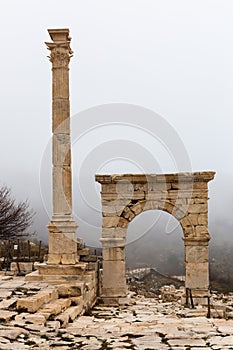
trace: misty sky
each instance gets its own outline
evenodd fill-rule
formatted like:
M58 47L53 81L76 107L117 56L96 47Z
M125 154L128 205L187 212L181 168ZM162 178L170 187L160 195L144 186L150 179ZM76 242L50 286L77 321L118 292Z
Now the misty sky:
M98 172L122 173L137 172L161 172L216 170L216 178L210 185L210 223L218 225L218 231L224 221L230 228L232 224L233 188L232 182L233 172L232 152L233 148L233 2L229 0L117 0L81 0L39 0L0 0L1 63L0 68L1 114L1 134L0 183L9 185L18 199L28 199L37 212L36 223L40 236L47 237L46 223L50 220L46 213L50 207L50 178L49 143L51 135L51 66L44 41L49 41L48 28L69 28L72 39L71 46L74 52L70 65L71 109L73 132L74 206L80 234L86 238L88 243L92 243L100 233L101 218L99 211L93 210L91 200L85 201L85 194L88 188L94 188L93 202L100 209L98 188L94 183L94 174ZM182 142L192 167L176 167L170 160L166 148L139 129L123 125L121 115L114 117L119 126L112 125L92 130L86 123L91 114L85 114L86 109L111 103L132 104L153 111L163 118ZM103 117L97 113L95 117L95 128ZM43 162L48 165L43 168L42 183L40 177ZM79 178L83 178L86 173L86 180L82 183ZM156 134L160 134L158 123ZM79 124L83 134L79 134ZM106 154L102 159L100 153Z

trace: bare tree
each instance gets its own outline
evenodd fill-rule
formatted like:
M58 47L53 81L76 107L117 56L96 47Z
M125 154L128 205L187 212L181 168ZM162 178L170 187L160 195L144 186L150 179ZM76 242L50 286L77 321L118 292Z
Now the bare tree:
M10 189L5 186L0 189L0 239L12 239L24 237L31 235L33 232L29 231L32 221L34 214L33 210L30 209L27 201L16 203L14 199L12 198Z

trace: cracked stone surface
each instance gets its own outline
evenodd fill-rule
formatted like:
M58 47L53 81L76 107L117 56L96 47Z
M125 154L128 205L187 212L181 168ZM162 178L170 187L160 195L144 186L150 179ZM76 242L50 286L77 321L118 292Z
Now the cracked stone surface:
M44 350L51 349L66 350L71 349L94 350L120 350L124 349L145 350L155 349L162 350L170 349L185 350L206 350L233 349L233 319L215 318L206 318L207 311L205 307L192 309L183 307L177 298L173 301L164 301L160 295L154 298L147 298L137 295L132 295L132 304L128 306L111 307L101 306L96 306L88 314L76 318L65 326L55 318L46 320L40 312L28 314L22 311L18 312L15 307L18 298L24 298L48 287L47 284L25 282L23 277L6 278L0 277L0 290L5 289L0 298L0 350L42 349ZM232 308L233 304L232 296L215 296L217 303L224 304L226 308ZM212 312L214 316L215 309Z

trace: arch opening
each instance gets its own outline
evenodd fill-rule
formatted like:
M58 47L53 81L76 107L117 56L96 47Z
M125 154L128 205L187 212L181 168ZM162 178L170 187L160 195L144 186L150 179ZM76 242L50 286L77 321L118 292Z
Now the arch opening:
M153 268L163 274L168 275L184 276L185 272L184 265L184 257L183 230L178 220L166 212L159 210L149 210L143 212L138 215L129 223L126 234L126 269L149 267Z

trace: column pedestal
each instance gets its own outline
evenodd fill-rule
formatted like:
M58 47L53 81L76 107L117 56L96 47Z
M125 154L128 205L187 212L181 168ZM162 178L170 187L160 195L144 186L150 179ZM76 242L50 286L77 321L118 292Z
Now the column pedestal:
M76 234L77 224L71 217L69 221L53 220L48 224L49 234L49 247L48 264L65 264L63 265L72 264L76 264L79 260L77 253L77 236Z
M101 238L100 240L102 244L103 250L103 271L101 287L101 299L104 304L113 305L119 305L126 298L128 290L126 282L125 259L125 239L119 238Z
M209 295L209 267L208 250L209 238L194 238L192 239L188 238L184 238L185 248L185 261L186 271L185 284L185 288L191 290L192 295L194 300L194 304L206 304L207 300L206 296Z

